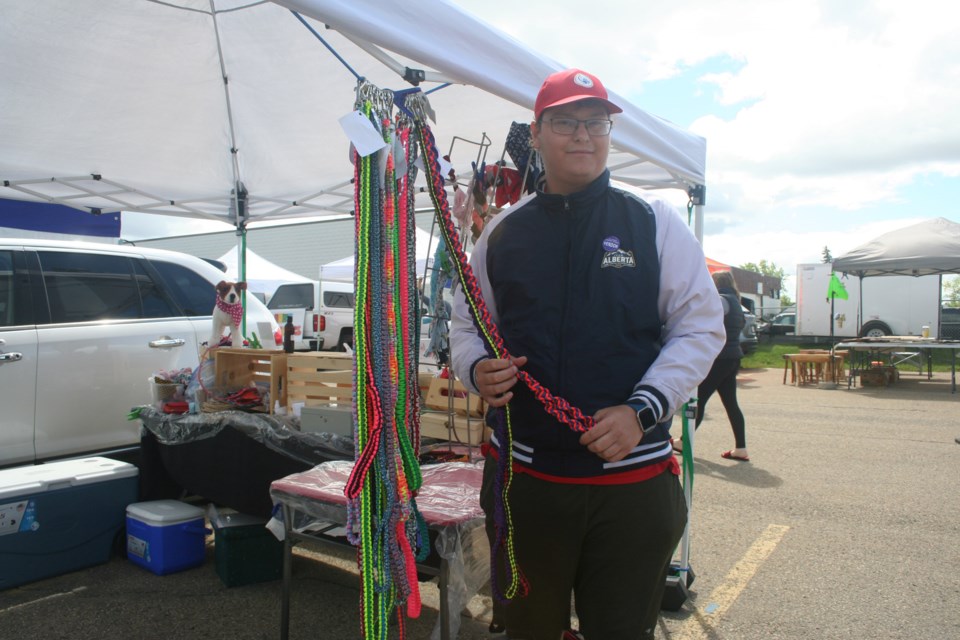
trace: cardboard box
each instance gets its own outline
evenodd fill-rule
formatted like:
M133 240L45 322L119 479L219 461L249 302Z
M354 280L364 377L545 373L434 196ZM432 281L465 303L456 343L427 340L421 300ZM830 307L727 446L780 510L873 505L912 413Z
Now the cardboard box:
M174 500L159 500L130 504L127 508L127 557L134 563L159 575L165 575L201 565L205 558L205 539L207 531L204 525L204 512L202 508Z
M895 369L891 367L875 367L863 370L860 375L860 385L866 387L873 386L884 387L891 383L896 381L895 374Z
M0 590L109 561L115 539L123 528L125 507L138 498L138 470L134 465L100 457L92 457L0 471Z
M300 431L306 433L330 433L353 438L353 411L351 406L306 406L301 409Z
M265 526L266 520L240 513L220 514L217 520L211 522L215 533L215 562L217 574L225 586L232 587L275 580L282 578L283 560L283 544Z

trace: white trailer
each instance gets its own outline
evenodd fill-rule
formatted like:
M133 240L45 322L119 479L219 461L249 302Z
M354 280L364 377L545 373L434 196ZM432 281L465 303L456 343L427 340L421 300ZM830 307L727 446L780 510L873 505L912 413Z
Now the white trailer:
M917 277L905 276L868 277L861 280L855 276L838 275L848 294L848 300L834 298L832 310L827 294L832 270L830 263L798 264L797 271L797 299L796 336L831 336L831 316L833 320L833 335L837 337L878 337L886 335L921 336L925 326L935 336L938 327L940 300L940 276L934 275ZM860 310L861 298L864 306Z

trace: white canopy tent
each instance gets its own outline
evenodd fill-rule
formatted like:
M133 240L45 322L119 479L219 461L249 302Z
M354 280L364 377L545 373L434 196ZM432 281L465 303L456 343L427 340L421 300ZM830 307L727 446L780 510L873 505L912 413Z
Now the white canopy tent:
M418 278L424 277L433 260L433 254L439 244L439 237L433 237L427 232L418 228L415 230L416 236L416 273ZM355 255L351 255L344 258L321 265L320 270L320 281L332 281L353 282L354 276Z
M302 283L311 282L311 279L283 268L273 263L247 248L245 254L246 281L249 291L262 293L269 299L280 285L288 283ZM217 259L227 267L223 279L231 281L241 280L238 255L238 247L235 246Z
M6 3L0 27L0 56L5 62L0 81L0 197L55 202L94 212L133 211L226 221L239 227L268 218L342 214L354 208L347 140L336 121L352 109L358 76L386 89L410 88L403 75L419 82L428 95L439 122L433 128L442 152L449 154L459 174L465 175L479 150L462 140L491 140L492 159L498 159L511 121L528 122L539 85L547 74L564 66L543 56L445 0L391 3L374 0L286 0L276 3L241 0L38 0ZM613 92L613 99L625 108L614 127L610 165L616 179L648 188L675 188L694 193L694 203L702 202L706 141L645 112ZM606 78L607 87L616 89L616 78Z

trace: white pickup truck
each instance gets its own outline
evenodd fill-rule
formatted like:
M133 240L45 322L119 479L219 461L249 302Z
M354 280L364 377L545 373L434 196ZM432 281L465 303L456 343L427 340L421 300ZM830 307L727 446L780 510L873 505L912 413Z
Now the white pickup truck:
M344 351L346 345L353 346L354 289L352 283L335 281L316 281L308 283L295 283L280 285L270 299L268 306L279 324L284 325L288 315L294 316L294 351L314 351L323 349Z

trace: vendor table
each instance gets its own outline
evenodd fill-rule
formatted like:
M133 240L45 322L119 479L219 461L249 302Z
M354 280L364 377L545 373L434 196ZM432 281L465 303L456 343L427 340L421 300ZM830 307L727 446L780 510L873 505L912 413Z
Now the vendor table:
M957 352L960 348L960 341L950 340L940 340L911 337L887 337L885 338L866 338L838 343L833 349L848 349L851 353L848 381L848 388L854 385L857 373L869 367L871 362L887 360L893 365L915 360L918 364L918 371L922 373L922 363L926 362L928 379L932 378L932 355L935 350L949 350L951 354L951 391L956 394L956 368Z
M273 505L270 495L270 482L290 474L308 470L321 463L332 460L353 460L353 438L325 433L303 433L288 425L286 417L234 411L193 414L166 414L149 405L139 409L141 425L141 498L147 500L178 497L184 491L247 514L265 518L271 517Z
M489 577L489 546L484 527L484 516L478 502L482 477L482 463L449 462L422 466L423 484L416 498L417 506L432 533L431 540L439 562L426 561L417 565L418 571L439 578L440 604L439 629L442 640L455 637L459 628L459 614L468 600ZM353 461L329 461L321 464L308 471L291 475L273 482L270 489L271 498L282 508L284 531L284 550L281 625L281 639L288 639L293 546L301 540L340 545L348 545L343 528L347 521L347 510L344 490L353 466Z

